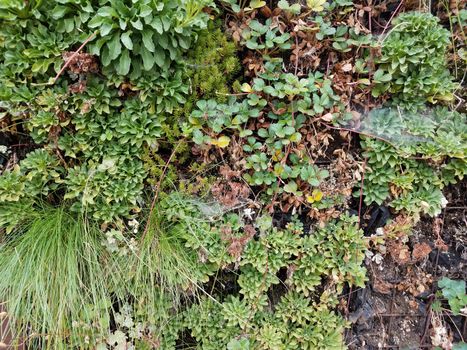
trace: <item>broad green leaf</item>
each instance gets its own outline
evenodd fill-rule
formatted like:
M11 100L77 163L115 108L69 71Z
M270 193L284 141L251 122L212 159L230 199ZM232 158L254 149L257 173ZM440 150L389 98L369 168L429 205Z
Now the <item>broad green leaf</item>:
M105 45L102 50L100 56L101 62L104 66L108 66L109 65L111 61L110 56L108 45Z
M96 15L89 21L88 26L88 27L93 28L99 27L103 22L105 20L100 16Z
M99 30L102 37L104 37L108 35L111 31L113 27L114 26L110 23L106 22L103 22Z
M153 38L153 32L148 30L146 30L142 32L142 39L143 43L147 50L151 52L155 52L155 48Z
M56 20L62 18L65 14L67 12L68 8L64 6L56 5L58 6L55 6L51 13L52 14L52 18Z
M159 17L155 17L151 23L150 22L150 26L154 28L159 34L162 34L164 32L163 25L163 24L160 18Z
M284 191L288 193L295 193L297 190L298 186L296 182L295 181L291 181L284 186Z
M104 6L106 7L101 7L97 12L99 16L106 17L116 17L118 16L117 13L114 8L113 8L109 6Z
M116 68L118 74L123 76L128 74L130 69L131 60L129 51L125 48L120 56L120 58L118 64Z
M135 29L139 30L143 30L143 25L140 19L135 20L137 21L132 21L130 22Z
M145 17L151 14L152 12L152 8L147 5L142 5L140 9L140 17Z
M111 40L106 43L108 44L106 44L109 49L109 56L110 60L114 60L115 59L120 55L122 47L120 40L120 36L117 32L116 34L114 34Z
M131 37L131 31L127 31L122 34L120 38L124 46L129 50L133 50L133 43Z
M158 66L162 68L165 66L166 56L164 51L159 48L155 53L154 55L155 61Z
M149 70L154 66L155 60L154 55L150 52L144 47L142 47L140 53L141 56L143 60L143 64L144 70Z

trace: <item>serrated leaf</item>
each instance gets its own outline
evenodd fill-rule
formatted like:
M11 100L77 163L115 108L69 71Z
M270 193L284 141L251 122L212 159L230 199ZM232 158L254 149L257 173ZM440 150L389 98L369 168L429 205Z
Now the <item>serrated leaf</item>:
M319 12L324 10L324 6L323 6L326 2L326 0L307 0L307 2L306 2L309 9L315 12Z
M291 181L284 186L284 191L288 193L295 193L297 190L298 186L296 182L295 181Z

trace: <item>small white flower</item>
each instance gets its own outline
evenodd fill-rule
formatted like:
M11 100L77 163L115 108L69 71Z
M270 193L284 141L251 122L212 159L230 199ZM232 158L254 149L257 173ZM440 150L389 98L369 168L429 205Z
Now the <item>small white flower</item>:
M136 229L139 225L139 222L135 219L133 219L129 221L128 224L131 227L136 227Z
M131 238L128 244L128 248L133 252L136 252L138 250L138 246L136 240L133 238Z
M384 228L382 227L380 227L376 229L376 235L380 236L384 235Z
M442 208L446 208L447 204L449 203L447 199L443 196L442 195L441 202L441 206Z
M0 145L0 153L6 154L8 151L8 147L4 145Z
M251 220L253 220L253 216L255 213L255 211L250 208L245 208L243 212L244 216Z
M383 260L383 256L380 254L378 253L374 255L371 259L373 261L378 265L380 265L381 264Z

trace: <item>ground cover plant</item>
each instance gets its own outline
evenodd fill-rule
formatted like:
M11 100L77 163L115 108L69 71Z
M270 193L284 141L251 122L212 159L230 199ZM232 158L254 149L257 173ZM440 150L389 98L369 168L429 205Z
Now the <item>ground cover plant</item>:
M429 348L458 349L465 347L466 312L465 297L465 189L467 130L465 107L465 12L462 1L416 2L321 0L200 0L30 0L0 1L0 345L36 349L324 349Z

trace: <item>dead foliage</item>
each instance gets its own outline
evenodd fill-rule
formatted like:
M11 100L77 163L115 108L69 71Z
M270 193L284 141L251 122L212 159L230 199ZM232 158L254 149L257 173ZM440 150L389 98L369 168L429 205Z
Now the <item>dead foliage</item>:
M65 62L69 61L67 68L67 70L74 74L92 73L96 73L99 71L99 67L98 62L96 56L92 55L88 53L78 53L66 51L62 53L62 57Z

